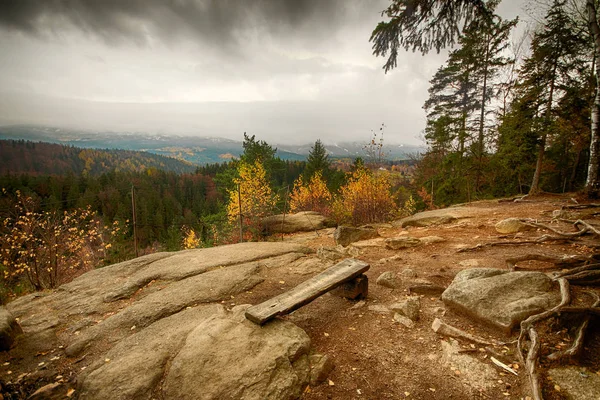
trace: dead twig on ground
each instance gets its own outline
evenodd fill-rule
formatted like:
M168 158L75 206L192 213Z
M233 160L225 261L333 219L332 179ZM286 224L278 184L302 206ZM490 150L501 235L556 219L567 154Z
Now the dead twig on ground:
M445 323L436 317L432 325L432 329L438 334L452 337L465 339L472 342L488 346L493 345L503 345L504 343L494 340L487 340L481 337L473 335L462 330L454 327Z

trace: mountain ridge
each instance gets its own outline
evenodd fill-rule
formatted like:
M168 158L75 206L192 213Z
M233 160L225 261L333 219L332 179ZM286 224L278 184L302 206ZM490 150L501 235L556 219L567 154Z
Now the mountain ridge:
M0 139L40 141L93 149L113 149L143 151L149 153L183 160L197 165L224 162L234 157L238 157L243 151L242 142L226 138L197 136L182 136L133 132L87 131L44 126L24 125L13 125L9 126L0 126ZM348 158L365 157L364 147L366 143L355 142L324 143L324 145L331 158ZM272 143L272 146L277 148L277 155L284 160L305 160L313 144L298 145L291 145ZM408 160L412 155L423 151L422 147L413 145L391 144L385 144L384 150L388 159L393 160Z

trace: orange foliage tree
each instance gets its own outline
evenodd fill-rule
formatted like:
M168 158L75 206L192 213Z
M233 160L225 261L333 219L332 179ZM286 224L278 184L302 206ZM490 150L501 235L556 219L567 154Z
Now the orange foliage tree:
M233 180L237 187L236 189L228 191L229 201L227 207L227 213L230 223L238 223L240 216L240 208L241 210L242 222L246 229L246 235L257 239L261 231L261 222L263 218L272 213L279 199L278 195L273 192L266 177L266 172L260 160L257 160L253 163L248 163L241 160L238 165L238 177Z
M357 225L388 220L396 211L397 207L393 198L389 177L389 173L382 171L376 174L360 165L354 172L350 173L347 180L347 184L341 187L339 195L335 199L333 205L333 211L335 219L340 223L350 223Z
M35 211L35 201L17 192L17 200L13 206L12 215L5 217L2 223L0 239L0 258L2 273L0 277L7 288L13 287L22 277L26 277L35 290L55 287L72 279L77 275L95 267L101 263L106 251L112 246L97 216L90 208L61 212Z
M327 216L331 214L331 208L332 196L322 176L322 172L318 170L311 178L307 185L301 176L294 182L294 187L290 197L290 208L292 212L305 211L315 211Z

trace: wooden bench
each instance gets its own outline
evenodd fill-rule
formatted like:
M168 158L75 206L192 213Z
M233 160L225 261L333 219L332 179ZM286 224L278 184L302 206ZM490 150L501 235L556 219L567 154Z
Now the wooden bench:
M361 295L365 296L368 289L368 278L362 274L370 268L369 264L355 259L346 259L286 292L271 299L247 309L245 314L246 318L253 322L261 325L278 315L285 315L309 303L313 300L327 292L343 285L338 291L340 296L355 298Z

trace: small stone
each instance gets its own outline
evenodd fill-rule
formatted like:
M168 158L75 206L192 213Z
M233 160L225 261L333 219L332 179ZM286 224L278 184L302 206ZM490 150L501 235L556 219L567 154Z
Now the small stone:
M391 310L411 319L412 321L416 321L419 319L420 311L420 298L416 296L412 296L405 299L406 300L401 301L390 306Z
M368 305L368 310L374 312L384 314L386 314L390 312L389 308L383 305L370 305L369 307Z
M406 268L399 274L403 277L409 278L413 278L417 276L416 272L412 269L408 268Z
M441 243L446 241L447 240L439 236L428 236L420 238L420 242L423 244L428 245L437 243Z
M414 247L420 245L421 241L417 238L409 236L402 236L400 237L389 238L385 240L386 248L393 250L397 250Z
M397 288L398 284L397 280L396 279L396 274L390 271L386 271L379 276L376 281L376 284L382 286L393 289Z
M310 372L310 383L313 385L317 385L325 381L331 372L334 368L334 364L332 358L327 355L314 354L309 356Z
M362 300L360 301L359 301L351 307L349 308L352 309L358 309L364 307L366 305L366 301Z
M498 222L495 226L495 228L498 233L505 234L510 234L532 230L536 229L535 228L522 222L517 218L509 218Z
M398 313L397 312L394 316L394 321L395 321L408 328L414 328L414 322L410 319Z

